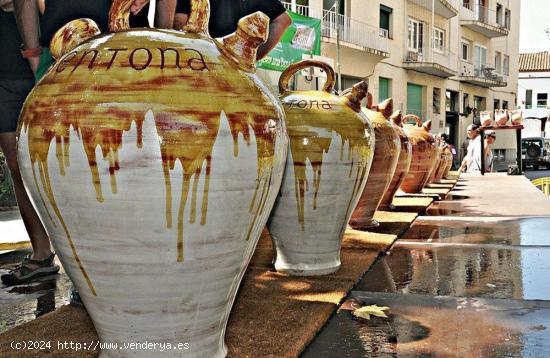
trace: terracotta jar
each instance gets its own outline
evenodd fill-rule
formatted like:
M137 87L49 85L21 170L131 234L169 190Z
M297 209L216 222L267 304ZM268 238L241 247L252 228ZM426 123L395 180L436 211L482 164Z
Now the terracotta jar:
M441 171L438 175L437 179L439 180L443 179L447 177L452 167L453 161L453 155L451 149L449 145L446 145L443 150L444 151L445 165L446 166L443 166Z
M391 210L395 209L392 203L395 194L401 185L409 170L412 157L412 147L408 137L402 127L402 115L401 111L396 111L390 118L393 127L400 139L401 147L397 165L394 175L388 187L378 208L378 210Z
M436 163L437 157L437 149L435 145L435 138L430 133L431 125L431 121L427 121L422 125L420 118L418 116L410 114L403 117L403 121L405 124L407 119L415 119L416 125L404 125L404 129L408 136L412 146L412 158L409 171L400 188L403 191L407 193L420 193L427 183L430 175Z
M436 177L441 166L444 165L443 151L441 145L440 141L437 137L435 140L436 154L436 160L434 165L430 173L429 179L428 180L428 184L431 184L437 182Z
M93 37L77 45L59 38L75 39L74 30L82 27L74 24L59 30L54 40L61 47L53 51L62 55L29 95L20 118L18 156L24 182L65 269L78 290L102 341L121 344L130 342L189 343L189 351L165 350L161 356L219 357L227 355L223 338L227 321L238 286L277 196L284 171L288 144L282 105L255 74L256 48L267 39L268 17L259 12L241 19L236 32L216 41L208 36L209 2L194 0L188 24L184 31L127 28L131 0L114 0L110 14L110 33ZM102 350L102 357L147 357L161 355L158 350Z
M492 113L491 111L481 111L480 114L480 121L482 125L482 126L486 127L487 126L493 126Z
M390 122L389 119L393 111L392 106L392 100L388 99L377 106L377 110L366 108L362 109L374 127L376 141L372 167L366 184L358 204L353 213L349 225L355 229L365 229L378 226L379 224L373 217L379 205L393 178L400 154L401 146L400 138Z
M511 125L520 125L522 122L522 111L520 110L514 110L510 112Z
M440 146L441 153L439 165L435 171L434 182L438 182L445 177L446 177L449 170L452 165L453 156L449 146L450 145L444 144Z
M372 127L360 109L360 102L367 94L367 84L362 82L355 86L353 92L343 98L331 93L334 82L334 72L330 66L322 62L307 60L292 65L282 73L279 83L281 99L285 108L287 129L289 136L289 152L282 186L268 224L276 252L275 269L294 275L307 276L328 274L340 268L340 247L347 223L365 185L374 153L374 135ZM296 72L312 66L322 68L327 75L327 80L322 91L289 91L288 81Z
M495 124L498 126L503 126L507 125L509 119L508 112L507 110L503 109L496 109L495 112Z

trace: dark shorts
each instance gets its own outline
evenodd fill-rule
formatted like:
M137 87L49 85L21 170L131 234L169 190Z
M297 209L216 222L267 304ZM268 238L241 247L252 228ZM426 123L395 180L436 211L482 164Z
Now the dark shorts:
M0 133L16 132L19 115L24 102L28 94L34 86L34 80L29 79L27 80L6 80L2 79L0 82Z

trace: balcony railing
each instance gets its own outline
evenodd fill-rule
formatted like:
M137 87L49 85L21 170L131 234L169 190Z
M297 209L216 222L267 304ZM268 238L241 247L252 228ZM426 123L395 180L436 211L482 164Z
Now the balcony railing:
M305 16L313 17L322 19L322 36L329 38L336 39L338 24L340 29L340 40L360 47L367 48L386 53L389 51L389 42L387 30L378 28L337 13L333 11L325 10L321 13L317 11L312 11L313 9L308 6L296 5L293 10L292 4L284 1L283 4L287 10L295 12Z
M331 38L336 38L338 25L339 23L340 31L340 40L346 42L359 46L372 49L383 52L389 52L389 41L387 37L381 37L381 29L353 19L349 17L333 12L334 11L323 10L322 27L322 35Z
M494 69L488 65L475 65L471 63L461 60L458 73L460 77L465 77L470 78L474 81L485 81L502 84L506 84L508 81L508 76L500 73L496 73Z
M310 16L309 6L300 5L296 4L294 8L293 8L292 4L287 2L283 2L283 4L286 9L286 10L294 12L299 14L303 16Z
M457 15L458 15L459 4L459 0L408 0L410 2L434 12L439 15L445 18L449 19Z
M444 48L443 49L437 48L429 48L429 46L425 46L421 49L412 51L408 49L405 54L404 62L413 63L424 63L437 64L446 68L453 71L457 71L457 55L448 49Z
M473 1L469 2L463 1L463 11L461 12L462 20L469 20L478 21L488 25L501 28L506 30L506 18L504 12L499 12L490 9L480 4Z

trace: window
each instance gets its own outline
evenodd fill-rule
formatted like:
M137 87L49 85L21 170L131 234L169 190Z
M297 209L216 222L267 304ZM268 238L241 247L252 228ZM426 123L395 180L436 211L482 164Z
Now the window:
M506 149L494 149L494 160L500 161L504 161L506 159L505 157Z
M439 88L434 87L433 90L433 113L439 114L440 112L440 105L441 89Z
M445 33L443 30L434 27L433 30L433 45L432 43L433 49L434 49L440 52L444 52L445 44Z
M509 101L504 101L503 99L502 105L502 109L509 109L508 102Z
M508 55L504 55L503 60L503 74L507 76L509 75L509 67L510 59Z
M496 99L494 101L494 109L500 109L500 100Z
M470 61L470 45L469 41L463 39L461 42L461 59L465 61Z
M501 53L497 51L496 53L495 51L495 72L500 74L502 71Z
M326 10L335 11L336 0L323 0L323 9ZM340 1L339 4L338 14L344 15L345 13L345 1Z
M545 108L547 105L548 94L546 93L538 93L537 96L537 108Z
M487 48L484 47L476 44L474 50L474 71L476 76L484 76L483 71L487 66Z
M379 85L378 102L382 102L382 101L391 97L391 79L382 77L379 77Z
M417 52L422 53L423 45L423 29L424 27L422 22L409 18L408 25L408 47L409 51Z
M381 4L380 7L380 36L385 38L389 38L392 36L391 29L391 22L392 8L386 6Z
M485 109L485 99L484 97L474 96L474 108L475 108L479 111L484 111Z
M525 107L527 109L531 109L532 107L532 99L533 95L532 90L526 90L526 94Z
M505 12L505 28L509 30L511 29L511 11L508 9L506 9Z
M497 3L496 10L496 18L497 24L501 26L502 27L504 27L503 8L503 6L502 5Z
M445 97L446 102L445 104L445 108L447 112L458 112L459 110L458 105L459 107L460 102L459 97L459 93L454 91L448 90L446 90Z

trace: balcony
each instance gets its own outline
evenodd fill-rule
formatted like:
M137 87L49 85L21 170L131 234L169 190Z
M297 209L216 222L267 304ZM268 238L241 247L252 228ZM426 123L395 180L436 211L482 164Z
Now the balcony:
M340 40L343 45L367 52L382 57L389 57L389 40L387 31L353 19L349 17L328 10L316 11L308 6L296 5L293 10L292 3L282 2L287 10L292 11L304 16L319 18L322 20L322 27L321 31L322 37L322 41L329 43L336 43L338 25L340 30Z
M508 35L509 31L506 27L506 20L502 14L483 6L469 2L463 2L463 6L460 15L460 21L461 25L473 31L480 33L488 38L492 38L506 36Z
M464 61L460 61L459 76L459 80L463 82L478 86L487 88L496 87L507 87L507 76L499 74L495 74L493 68L487 67L482 65L479 67L473 66L475 65Z
M404 68L444 78L452 77L457 75L456 67L457 61L457 56L447 49L431 49L427 47L419 51L406 51L403 62Z
M458 10L459 5L458 0L408 0L409 2L428 9L428 10L432 11L432 7L434 12L434 13L443 17L449 19L458 15Z

